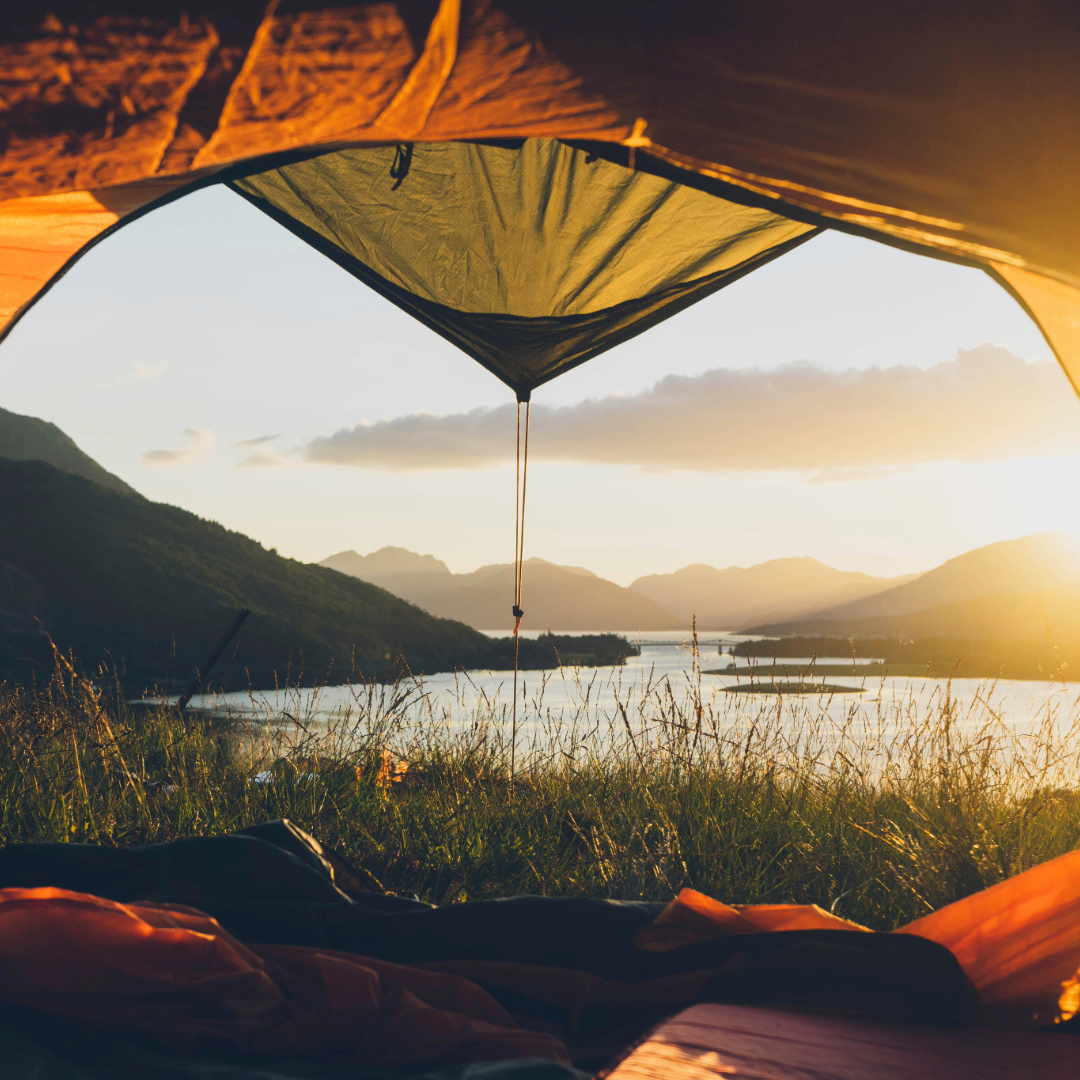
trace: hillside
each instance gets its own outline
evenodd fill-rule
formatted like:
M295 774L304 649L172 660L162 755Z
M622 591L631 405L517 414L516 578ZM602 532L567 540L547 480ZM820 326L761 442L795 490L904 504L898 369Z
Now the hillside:
M241 606L253 609L229 665L223 659L215 681L240 686L270 686L287 678L321 679L333 668L333 681L342 682L352 663L368 674L381 673L400 649L414 670L435 671L461 666L506 666L499 647L466 625L433 617L381 589L332 570L279 557L247 537L177 508L119 494L40 462L0 460L0 678L25 677L49 658L48 644L37 618L62 649L72 649L87 666L111 655L127 687L182 685Z
M55 425L37 418L14 413L0 408L0 457L18 461L40 460L61 471L86 478L111 491L129 495L138 493L118 477L106 470L79 448L71 438Z
M828 607L880 593L914 577L886 579L859 573L836 570L812 558L774 559L748 568L734 567L719 569L703 564L692 565L670 574L650 575L636 579L629 588L652 600L678 619L680 626L688 627L695 615L699 630L731 630L757 620L790 619Z
M770 636L811 635L845 638L850 635L856 638L923 639L939 637L982 641L1080 643L1080 580L1073 581L1026 593L1010 593L955 601L906 614L807 620L764 625L752 631Z
M431 557L385 548L366 557L348 551L329 558L319 565L334 566L377 583L434 615L459 620L479 629L503 630L512 628L513 568L508 564L490 564L468 574L450 574L445 565ZM646 631L682 628L678 620L651 600L577 567L564 567L537 558L526 560L524 574L525 627L572 631L607 629ZM430 559L425 571L417 573L420 559Z
M957 601L1009 594L1022 595L1080 579L1080 539L1068 532L1048 532L997 543L967 552L922 575L917 579L859 601L822 609L813 613L813 620L857 620L873 617L902 615L924 611Z

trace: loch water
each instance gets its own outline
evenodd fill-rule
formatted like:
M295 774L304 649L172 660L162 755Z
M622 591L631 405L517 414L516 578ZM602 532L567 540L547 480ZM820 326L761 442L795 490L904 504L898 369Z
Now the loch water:
M518 672L516 725L519 738L531 741L567 727L600 733L626 716L639 726L677 703L707 712L713 726L744 726L756 716L770 715L770 723L783 724L785 717L850 729L853 721L885 738L929 715L941 715L943 704L957 725L970 728L996 724L1020 736L1044 726L1048 717L1067 727L1080 713L1080 682L846 675L804 678L804 683L842 687L842 691L777 695L771 674L755 674L741 658L733 668L730 650L750 638L715 632L700 633L695 644L690 635L680 631L642 633L598 630L593 633L617 633L638 644L641 652L620 666ZM398 696L382 694L380 701L394 700L400 716L419 726L438 722L449 730L485 722L505 725L514 722L514 676L512 671L472 671L429 675L401 687ZM266 723L304 723L321 727L373 708L370 687L346 685L195 696L192 707ZM780 660L794 682L811 657ZM818 665L852 665L852 657L817 657ZM763 693L731 693L731 689L756 685Z

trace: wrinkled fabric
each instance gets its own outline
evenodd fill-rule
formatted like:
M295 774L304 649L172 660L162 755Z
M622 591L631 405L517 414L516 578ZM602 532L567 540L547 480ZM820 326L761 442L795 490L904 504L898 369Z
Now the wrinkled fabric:
M187 996L159 1034L179 1041L204 1034L280 1054L316 1044L348 1058L351 1038L382 1041L387 1053L473 1053L531 1036L514 1029L515 1022L541 1028L570 1043L576 1060L593 1060L635 1038L673 1009L701 1001L837 1010L910 1023L964 1025L976 1019L977 991L988 1019L1021 1027L1042 1026L1076 1014L1080 996L1080 853L1063 856L888 934L877 934L812 905L727 905L688 888L668 905L526 896L441 907L363 892L354 867L289 822L267 822L240 834L121 849L68 844L12 845L0 850L0 918L34 920L15 900L110 891L113 901L82 896L73 909L92 926L96 918L124 947L93 950L94 934L74 943L67 977L89 985L99 964L149 992L174 968ZM5 1000L36 1000L34 948L17 944L30 933L43 938L47 955L64 956L71 931L52 937L39 928L8 935L12 973L22 971L30 981L0 988ZM162 1019L130 1001L114 1016L147 1026ZM395 1042L417 1008L432 1045L412 1035ZM64 1001L67 1016L102 1016L76 994ZM175 903L197 897L210 916ZM194 936L178 949L173 938L180 931ZM49 983L47 994L66 993L61 983ZM475 1037L473 1024L495 1026Z
M760 208L742 205L645 172L632 171L555 140L532 139L514 147L453 143L418 146L409 151L409 171L388 182L397 152L389 146L334 152L235 180L231 185L253 204L472 357L521 394L646 330L811 238L819 230Z
M990 1017L1013 1026L1033 1028L1070 1020L1080 1012L1080 852L1069 853L972 895L893 931L897 935L913 935L943 945L954 955L978 993L981 1005ZM635 935L635 948L661 953L723 936L802 929L871 931L812 905L728 906L687 888L648 926Z
M650 926L638 932L634 941L635 948L659 952L707 940L719 934L747 934L799 930L841 930L870 932L867 928L834 915L815 905L726 905L692 889L684 888L672 903L667 906Z
M407 973L414 969L458 977L485 992L524 1028L538 1028L566 1042L575 1061L596 1068L675 1009L705 999L785 1007L833 1009L916 1023L963 1024L974 1018L970 986L952 955L944 947L923 939L820 929L820 917L811 917L807 929L731 933L660 951L633 948L634 939L664 912L664 904L526 896L437 907L364 891L353 866L288 821L265 822L233 836L195 838L142 847L110 848L71 844L10 845L0 850L0 887L62 887L72 891L104 893L127 906L157 910L146 901L197 903L258 957L275 965L277 983L299 975L305 986L335 979L340 968L321 960L319 974L295 969L305 957L350 955L378 973L383 962L393 965L395 983L412 992ZM724 906L696 893L697 903L714 912ZM426 1004L442 1006L427 983Z
M0 303L8 329L95 238L138 212L129 205L107 224L113 199L153 179L194 185L280 164L287 157L376 145L556 139L614 147L631 171L646 157L692 185L708 181L737 191L794 220L830 226L983 268L1019 298L1039 324L1074 383L1080 382L1080 244L1075 210L1080 192L1080 26L1072 0L1033 0L1029 3L905 0L695 4L583 5L456 0L331 5L202 0L183 12L85 1L28 26L14 4L0 46L0 94L5 102L0 165ZM3 231L8 199L25 202L81 193L105 207L94 233L61 257L43 225L48 215L59 232L88 228L86 207L32 208L43 228L21 241Z
M483 991L456 975L429 973L327 950L243 946L203 913L174 905L128 905L54 888L0 890L0 999L99 1027L152 1036L179 1050L192 1051L205 1042L223 1042L253 1053L326 1055L379 1066L539 1057L569 1061L564 1045L550 1035L520 1030L508 1013Z
M54 1015L0 1003L0 1074L6 1080L588 1080L589 1074L547 1058L515 1058L495 1062L391 1068L359 1064L354 1060L292 1055L288 1057L252 1054L222 1046L200 1053L177 1053L149 1038L87 1027Z
M1071 852L961 900L898 929L895 933L917 935L946 946L957 958L977 988L986 1011L1014 1025L1034 1027L1072 1018L1080 1011L1080 851Z

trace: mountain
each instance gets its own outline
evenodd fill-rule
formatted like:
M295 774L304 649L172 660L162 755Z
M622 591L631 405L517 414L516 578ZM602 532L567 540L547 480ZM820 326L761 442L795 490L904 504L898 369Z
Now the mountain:
M215 685L269 687L286 681L343 680L353 663L365 674L382 674L400 651L415 671L440 671L460 666L507 667L509 651L464 624L437 618L375 586L332 570L280 557L249 538L183 510L120 493L38 461L0 460L0 679L40 678L52 662L46 631L63 651L73 650L87 672L100 661L111 657L126 688L158 685L179 690L242 605L252 609L231 659L224 658L215 674Z
M770 636L796 634L944 635L1014 640L1030 633L1045 635L1045 623L1033 614L1045 600L1067 621L1068 602L1059 600L1072 595L1073 582L1080 580L1080 538L1065 532L1048 532L978 548L950 560L910 582L856 602L825 608L803 618L759 625L753 630ZM1022 636L1012 624L1013 619L1027 628Z
M812 558L804 557L773 560L747 568L735 567L719 569L703 564L692 565L670 574L651 575L639 578L630 585L630 589L652 600L677 618L681 626L688 627L696 614L698 628L704 630L730 630L761 619L791 619L823 608L873 595L914 577L886 579L859 573L836 570Z
M509 564L491 564L468 574L451 574L444 564L429 556L385 548L366 557L348 551L324 560L320 565L333 566L389 589L434 615L456 619L482 630L512 629L513 567ZM523 607L526 613L524 627L572 631L618 629L632 632L679 629L683 624L654 602L579 567L563 567L535 557L525 561Z
M1079 578L1073 581L1024 594L1012 593L955 601L910 613L857 618L803 621L762 626L759 631L770 635L813 634L864 639L884 638L901 640L943 638L967 641L999 641L1015 643L1080 644L1080 582Z
M368 580L400 576L428 576L448 578L452 575L446 564L430 555L421 555L399 547L386 546L364 557L352 550L344 551L323 560L320 564Z
M96 483L107 490L128 495L137 495L136 491L119 478L106 470L84 452L56 425L34 417L13 413L0 408L0 457L18 461L37 460L42 461L63 472L83 477Z
M604 628L631 631L650 631L680 628L680 623L667 612L646 598L579 568L566 568L534 557L526 561L523 572L523 608L527 614L523 622L526 627L575 631L596 630ZM513 565L484 566L471 574L456 575L452 586L433 589L414 601L433 614L455 618L482 629L512 629L514 619L511 610L514 591Z
M387 546L364 557L352 550L340 552L321 561L320 565L379 586L399 597L410 599L415 595L422 595L430 588L449 585L454 578L446 564L429 555L420 555L402 548Z

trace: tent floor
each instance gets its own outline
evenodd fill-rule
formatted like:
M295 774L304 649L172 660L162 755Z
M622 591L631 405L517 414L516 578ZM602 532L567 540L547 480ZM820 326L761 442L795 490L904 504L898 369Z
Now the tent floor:
M722 1080L1001 1080L1057 1080L1080 1072L1080 1047L1074 1040L1048 1037L1046 1033L986 1029L950 1029L888 1024L841 1017L719 1004L694 1005L662 1024L612 1071L605 1080Z

